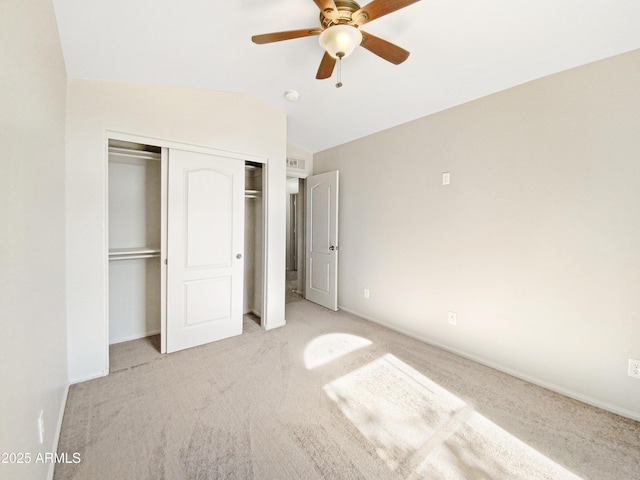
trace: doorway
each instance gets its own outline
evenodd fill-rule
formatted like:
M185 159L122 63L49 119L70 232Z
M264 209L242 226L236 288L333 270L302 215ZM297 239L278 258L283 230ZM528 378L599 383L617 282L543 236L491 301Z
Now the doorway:
M287 192L288 198L286 216L287 235L286 242L286 303L299 299L304 298L305 270L305 197L305 180L301 178L289 177L287 180Z

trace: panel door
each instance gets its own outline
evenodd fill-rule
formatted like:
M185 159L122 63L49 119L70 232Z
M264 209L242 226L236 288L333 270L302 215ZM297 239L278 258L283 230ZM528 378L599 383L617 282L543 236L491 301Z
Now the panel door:
M167 353L242 334L244 220L244 162L241 160L171 149L168 158L167 273Z
M339 171L334 171L306 178L306 184L307 206L306 210L307 228L306 255L306 279L305 298L332 310L337 310L338 265L338 189Z

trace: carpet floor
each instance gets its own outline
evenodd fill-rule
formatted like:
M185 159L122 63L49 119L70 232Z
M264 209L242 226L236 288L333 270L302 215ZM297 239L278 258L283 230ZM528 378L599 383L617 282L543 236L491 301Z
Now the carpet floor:
M332 312L300 299L287 304L287 326L265 333L251 317L245 317L244 335L168 355L159 355L158 336L111 346L110 375L70 387L58 449L59 453L80 453L81 463L56 464L54 480L323 479L394 479L537 480L640 479L640 423L573 400L343 312Z

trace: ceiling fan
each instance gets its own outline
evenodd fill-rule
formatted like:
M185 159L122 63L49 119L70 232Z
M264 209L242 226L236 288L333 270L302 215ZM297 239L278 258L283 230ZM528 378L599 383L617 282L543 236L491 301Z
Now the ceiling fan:
M263 34L253 36L252 41L257 44L263 44L304 37L319 35L320 44L325 51L316 76L317 79L331 78L336 62L347 56L359 45L386 60L396 65L405 61L410 53L396 45L359 29L364 24L412 4L420 0L374 0L362 8L354 0L314 0L320 11L320 27ZM339 80L337 86L341 86Z

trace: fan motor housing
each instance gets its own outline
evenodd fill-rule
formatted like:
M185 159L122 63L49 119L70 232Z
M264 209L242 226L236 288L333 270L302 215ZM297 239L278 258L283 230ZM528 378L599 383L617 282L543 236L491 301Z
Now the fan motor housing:
M361 9L359 4L352 0L335 0L335 4L338 10L338 17L333 20L332 10L324 11L320 11L320 22L323 28L325 29L333 25L340 24L351 24L358 19L352 18L353 13ZM367 17L366 12L361 12L358 17L362 16Z

